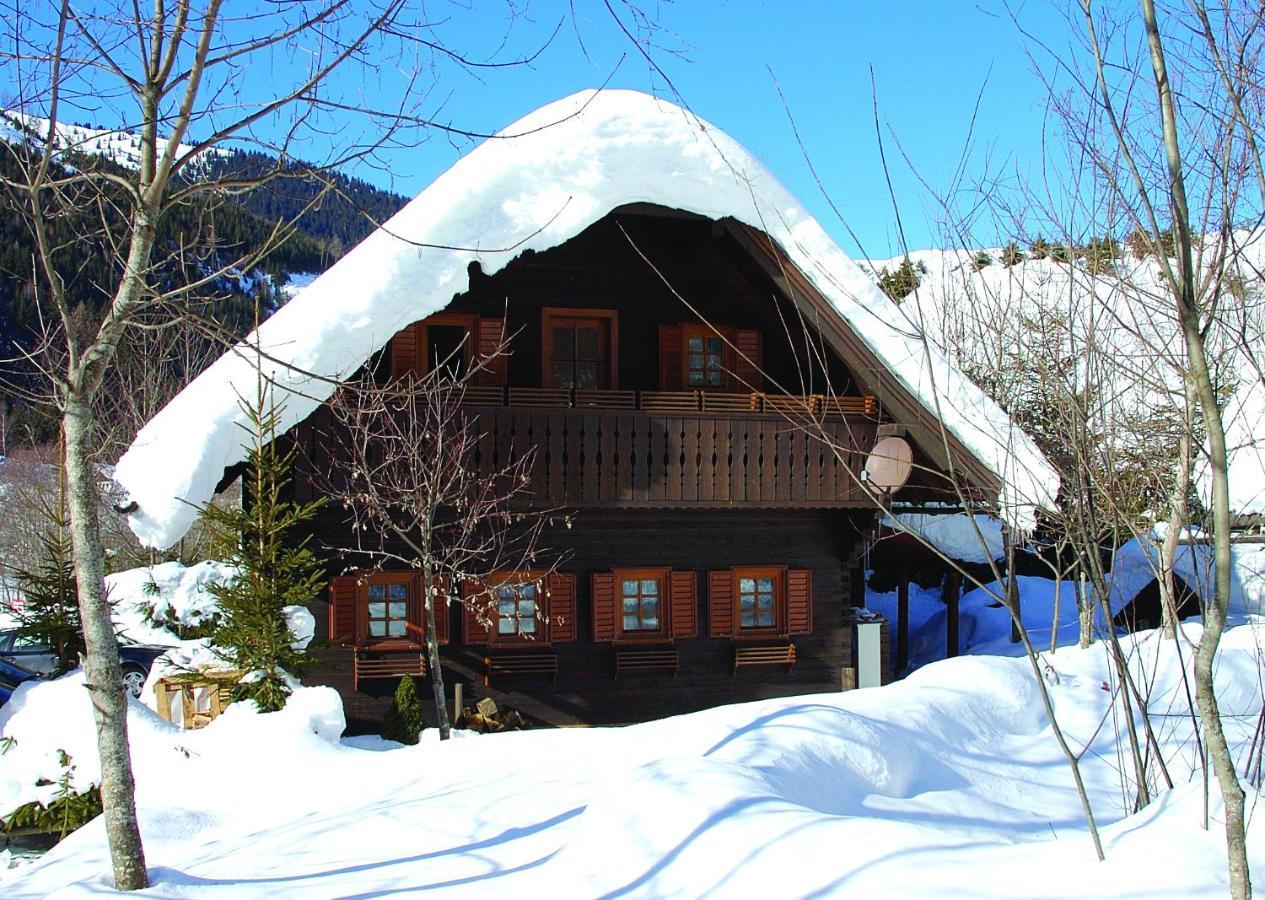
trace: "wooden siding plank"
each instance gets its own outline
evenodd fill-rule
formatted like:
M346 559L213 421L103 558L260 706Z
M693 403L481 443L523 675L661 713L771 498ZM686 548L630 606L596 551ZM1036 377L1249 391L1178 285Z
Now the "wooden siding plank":
M599 501L598 443L600 439L600 415L589 412L579 419L581 430L579 437L582 486L582 498L586 501Z
M663 420L666 433L666 452L668 464L665 499L669 501L681 501L683 494L684 470L684 420L679 417L667 417Z
M604 502L610 502L619 498L619 489L617 453L616 433L620 417L612 416L598 416L600 430L599 443L599 499Z
M715 433L717 420L712 417L700 420L701 427L699 434L699 500L703 502L709 502L713 500L714 493L715 469Z
M639 417L634 420L633 447L633 501L646 503L649 499L650 468L651 445L650 434L652 417Z

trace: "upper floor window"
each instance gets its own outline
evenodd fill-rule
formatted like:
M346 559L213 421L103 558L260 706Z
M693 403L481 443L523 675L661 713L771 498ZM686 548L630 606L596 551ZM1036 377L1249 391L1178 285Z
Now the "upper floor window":
M507 358L505 345L508 339L506 324L501 317L480 317L467 313L441 312L405 327L392 338L389 345L389 369L391 378L419 377L441 368L446 377L455 380L466 376L477 362L478 367L472 380L476 385L501 386L506 383Z
M543 386L564 389L608 389L615 386L615 339L616 313L609 310L577 310L547 309L543 311L544 351Z
M727 350L724 339L713 330L702 326L683 326L685 345L685 382L687 388L704 388L721 389L729 387L731 366L726 362Z
M659 388L664 391L697 390L716 392L735 392L760 391L763 385L763 338L759 330L698 323L659 324Z

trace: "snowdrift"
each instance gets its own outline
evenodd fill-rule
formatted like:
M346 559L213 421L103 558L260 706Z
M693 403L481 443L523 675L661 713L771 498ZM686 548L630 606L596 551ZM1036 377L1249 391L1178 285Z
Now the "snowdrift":
M972 657L931 664L901 683L877 689L757 702L624 728L519 732L402 747L375 740L337 741L342 712L329 689L303 689L280 714L261 715L239 704L202 732L180 733L135 706L131 710L139 809L156 894L166 897L247 897L374 896L403 891L459 896L804 896L808 895L1017 897L1218 896L1226 891L1220 828L1201 829L1202 798L1176 646L1149 633L1129 645L1151 688L1157 736L1177 786L1140 814L1132 815L1118 781L1117 739L1110 724L1112 672L1101 646L1045 657L1043 672L1061 722L1077 748L1089 743L1084 772L1104 834L1107 863L1095 862L1068 771L1054 744L1028 660ZM107 851L99 819L38 862L0 875L0 893L7 898L96 896L108 890ZM17 712L0 714L0 734L14 737L21 761L52 749L89 726L88 700L78 682L68 680L22 689ZM1261 705L1259 628L1245 625L1226 633L1217 680L1231 744L1243 758ZM1254 870L1265 871L1260 817L1252 817L1249 845Z

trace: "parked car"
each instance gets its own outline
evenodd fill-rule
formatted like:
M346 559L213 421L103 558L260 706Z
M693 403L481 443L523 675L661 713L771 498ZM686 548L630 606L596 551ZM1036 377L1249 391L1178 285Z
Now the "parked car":
M0 657L0 706L7 702L18 685L25 681L41 677L39 674L15 663L10 662Z
M0 630L0 660L15 663L28 670L45 675L55 673L58 665L58 657L51 647L37 638L20 633L17 629ZM171 648L154 645L139 644L120 640L118 645L119 655L123 673L123 684L131 696L139 698L154 660Z

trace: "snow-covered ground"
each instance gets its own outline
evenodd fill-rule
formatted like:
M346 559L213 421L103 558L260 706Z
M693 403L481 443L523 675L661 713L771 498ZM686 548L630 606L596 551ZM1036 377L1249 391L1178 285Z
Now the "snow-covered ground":
M1148 634L1137 645L1137 664L1148 671L1155 721L1175 785L1142 813L1129 815L1119 779L1108 662L1102 648L1060 650L1044 671L1060 721L1077 749L1090 742L1084 765L1096 815L1103 826L1107 862L1096 863L1070 776L1051 736L1032 671L1023 659L966 657L929 665L901 683L877 689L750 703L624 728L508 733L402 747L374 741L339 742L342 711L331 689L303 688L282 713L262 716L240 703L203 731L182 734L137 704L130 711L141 825L156 897L369 896L422 891L464 896L880 896L1218 896L1225 891L1221 830L1201 828L1202 796L1174 644ZM22 691L0 714L0 732L18 741L11 754L65 746L90 778L92 753L88 699L77 676ZM98 819L36 862L0 875L0 894L7 898L96 896L109 890L108 864L102 825ZM1243 755L1261 706L1259 628L1246 625L1227 633L1217 674L1231 741ZM1252 816L1249 844L1254 871L1265 873L1260 817Z

